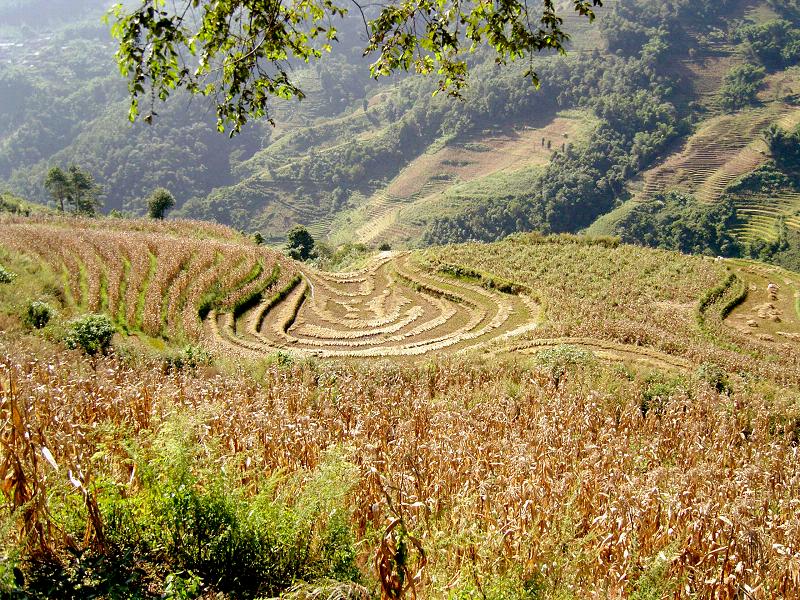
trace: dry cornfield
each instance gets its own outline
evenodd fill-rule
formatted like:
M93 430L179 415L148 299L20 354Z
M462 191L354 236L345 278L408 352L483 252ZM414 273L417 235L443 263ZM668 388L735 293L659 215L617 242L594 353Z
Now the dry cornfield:
M192 222L180 225L170 222L162 227L135 221L129 231L116 227L100 228L91 220L45 220L39 221L16 219L0 223L0 242L4 247L37 257L61 276L66 297L75 311L105 312L129 330L137 330L151 336L196 341L203 339L202 319L212 307L232 311L288 281L294 276L295 268L292 262L276 252L245 243L232 232L221 227L209 226L206 234L218 237L181 237L175 235L191 228ZM118 224L118 220L110 219L111 226Z
M800 585L800 463L797 458L800 417L796 392L780 399L746 390L725 394L697 382L643 416L641 380L609 379L610 371L576 370L556 387L546 373L506 363L483 366L472 361L432 363L422 367L269 366L258 384L246 375L210 377L187 372L165 375L157 369L134 369L110 358L92 363L75 355L36 356L4 346L2 389L4 489L28 543L35 547L56 545L64 530L47 508L70 493L93 510L110 484L135 495L139 476L128 453L131 442L145 443L181 415L192 415L191 435L199 458L226 471L230 484L252 489L265 473L306 473L318 467L328 452L338 448L356 468L348 500L364 570L377 549L375 537L391 517L399 518L424 551L427 563L414 580L418 597L447 597L457 590L478 589L515 572L537 584L544 597L627 597L651 582L661 598L795 598ZM99 517L87 520L86 544L95 543L104 530Z

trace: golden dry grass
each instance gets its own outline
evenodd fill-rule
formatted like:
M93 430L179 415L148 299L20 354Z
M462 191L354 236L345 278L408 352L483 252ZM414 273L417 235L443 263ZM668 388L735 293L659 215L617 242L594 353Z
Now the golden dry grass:
M71 494L92 506L92 482L101 479L136 493L138 473L131 470L126 439L144 443L178 415L193 415L198 455L227 469L239 484L256 483L264 473L301 473L318 466L325 452L337 447L358 470L349 500L365 572L379 549L382 528L399 517L424 550L427 562L414 583L419 597L444 598L516 575L536 583L543 598L624 598L647 589L669 598L792 598L800 587L800 523L795 516L800 498L800 463L796 459L800 420L797 391L777 397L767 389L738 384L729 396L693 380L642 416L643 381L610 371L574 370L556 386L545 372L505 363L485 367L473 362L433 363L421 368L320 366L267 367L257 384L248 375L216 376L132 368L112 358L91 362L73 354L34 355L3 343L1 405L4 484L8 507L17 506L16 523L30 545L58 545L60 526L46 510L59 496ZM85 544L96 542L103 524L88 518ZM79 490L66 485L68 470L79 481ZM42 457L46 447L58 469Z

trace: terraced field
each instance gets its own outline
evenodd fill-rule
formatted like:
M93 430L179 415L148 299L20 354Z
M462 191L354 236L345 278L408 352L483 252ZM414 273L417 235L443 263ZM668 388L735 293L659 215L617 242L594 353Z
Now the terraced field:
M383 251L361 270L347 273L323 272L251 243L229 229L192 223L69 219L7 219L0 224L0 247L36 257L60 277L65 313L104 312L129 334L201 344L223 355L256 359L281 350L295 355L337 358L411 358L432 354L476 352L486 356L538 354L543 349L567 346L583 347L598 359L670 370L690 370L709 360L734 371L756 368L800 381L798 349L800 342L800 280L786 272L748 262L725 262L566 237L519 236L502 243L435 248L422 253ZM782 287L776 298L761 298L770 282Z
M35 222L19 219L0 223L0 246L37 257L61 276L66 304L75 312L103 312L113 317L122 328L154 337L203 342L226 354L257 357L282 349L298 354L337 357L416 356L435 351L460 351L482 346L489 341L511 337L535 327L538 311L535 302L527 296L491 291L474 284L427 272L414 262L410 253L380 255L363 271L343 274L325 273L298 264L273 251L258 247L239 239L213 238L201 241L169 234L171 223L145 231L117 231L109 231L97 226L97 221L42 220ZM236 233L223 229L218 234Z
M293 263L274 251L243 243L236 233L228 228L212 226L205 228L195 223L179 223L151 224L145 221L73 220L52 219L36 222L20 219L0 223L0 245L11 251L18 251L37 257L61 277L66 305L75 312L105 312L127 330L177 340L198 340L203 336L202 319L213 308L235 313L272 289L281 288L296 275ZM205 234L194 238L186 236L190 232ZM114 226L124 224L128 228L114 231Z
M641 365L666 370L691 370L710 362L730 372L756 372L762 376L796 384L800 381L800 304L800 279L789 272L750 261L721 261L629 246L602 245L573 238L540 238L536 236L518 236L496 244L470 244L426 250L425 256L432 265L458 265L462 268L510 279L534 291L541 306L539 325L514 338L487 344L484 350L492 355L530 354L565 345L586 349L599 360ZM753 313L753 309L771 301L779 312L780 322L765 321ZM771 281L781 287L777 302L763 298ZM757 326L744 324L756 318Z
M713 202L718 200L728 186L741 176L755 169L767 160L767 148L761 137L761 132L771 124L778 123L787 129L800 123L800 108L777 103L767 109L758 109L743 111L734 115L724 115L709 119L687 143L683 149L643 175L643 188L636 198L643 201L650 200L656 193L675 190L692 193L702 202Z
M538 310L534 300L524 295L503 294L472 284L426 272L415 263L410 253L396 254L385 252L362 271L338 274L306 269L275 297L267 298L238 317L230 312L213 313L205 326L219 349L256 357L277 349L289 349L295 353L329 357L384 357L417 356L432 352L473 350L490 342L519 335L535 327Z
M738 237L744 241L751 241L755 239L763 239L769 241L777 240L779 233L779 226L782 221L787 227L800 230L800 192L785 190L772 194L740 194L735 197L734 203L741 221L735 232Z
M737 179L761 166L769 159L768 148L762 138L762 132L773 123L789 131L800 125L800 108L785 101L800 89L800 71L792 68L768 76L759 95L760 105L731 114L723 114L707 119L681 148L628 186L634 201L650 201L657 193L675 190L690 193L703 202L716 202ZM777 238L781 221L791 228L800 228L800 195L788 191L774 194L742 194L733 199L742 222L735 232L742 241L752 241L756 239L773 240ZM729 51L693 59L692 68L698 68L694 81L702 86L694 91L714 110L722 73L742 58ZM607 217L590 231L595 234L613 230L613 217Z

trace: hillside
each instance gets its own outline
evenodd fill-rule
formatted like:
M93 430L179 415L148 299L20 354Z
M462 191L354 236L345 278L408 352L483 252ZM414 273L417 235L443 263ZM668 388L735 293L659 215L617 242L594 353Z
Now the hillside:
M760 51L763 35L783 35L788 49L798 27L792 8L765 0L690 3L676 0L672 11L654 11L651 0L605 2L594 24L570 15L565 22L573 40L567 57L541 55L533 60L543 86L538 92L521 82L522 64L499 69L480 51L471 59L472 81L462 101L432 95L434 81L412 77L373 81L367 75L367 62L358 52L358 19L342 21L342 43L320 64L295 66L293 76L308 93L302 103L276 101L270 110L278 126L254 124L231 142L213 131L208 104L179 96L161 109L153 127L125 124L125 85L113 75L112 44L90 11L72 19L59 11L48 25L29 30L24 44L12 30L0 54L0 176L7 188L36 201L48 200L41 182L52 164L80 163L105 187L105 207L141 216L146 195L159 185L171 189L179 200L175 216L213 220L246 232L259 231L271 245L280 244L293 224L305 224L316 238L334 246L352 241L401 249L473 239L491 241L518 231L613 233L636 205L670 189L691 195L711 204L728 197L727 188L772 159L760 136L769 124L792 129L799 121L795 99L798 89L796 57L778 60ZM731 200L741 220L731 231L742 245L741 255L761 257L759 243L779 240L783 220L791 229L797 208L794 190L784 189L773 198L760 189ZM743 67L766 70L751 99L738 97L748 85ZM49 59L57 52L66 52L67 61L54 66ZM10 14L31 16L21 5L10 3ZM777 22L788 23L785 33L768 27Z
M394 589L398 597L548 599L612 594L622 597L734 597L744 589L755 598L792 598L797 587L797 448L800 399L800 276L753 261L722 261L618 244L615 240L519 235L495 244L471 244L379 254L360 272L328 273L289 260L221 226L202 222L4 216L0 226L0 264L14 283L0 283L0 400L4 504L0 508L7 556L0 593L70 598L81 593L151 599L179 590L223 598L381 597ZM110 315L116 329L110 350L88 355L66 347L76 326L73 317L89 309ZM49 321L33 326L29 306L50 305Z
M214 131L212 103L178 94L160 106L153 126L126 122L127 97L101 15L107 3L72 0L0 0L0 600L98 599L171 600L666 600L797 600L800 586L800 8L796 0L605 0L593 25L574 13L565 19L570 51L499 66L482 47L467 57L472 79L461 100L433 94L437 81L412 74L372 81L363 51L364 25L356 13L338 21L340 42L321 62L289 64L308 97L269 106L276 127L257 121L231 140ZM104 215L58 213L42 184L50 166L86 169L103 187ZM285 232L299 222L320 242L304 263L286 257ZM145 198L156 186L167 186L178 200L167 220L144 218ZM72 177L55 195L77 209L91 178ZM530 66L541 78L538 92L520 74Z

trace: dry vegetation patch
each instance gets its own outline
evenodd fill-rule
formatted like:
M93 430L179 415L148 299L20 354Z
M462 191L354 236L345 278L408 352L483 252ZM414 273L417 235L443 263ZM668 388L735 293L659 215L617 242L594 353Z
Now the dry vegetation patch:
M498 363L485 367L473 362L434 363L418 368L370 368L304 364L266 367L256 382L247 375L208 377L188 370L167 375L154 368L134 369L114 359L87 360L60 352L45 359L4 344L0 390L7 501L5 517L30 548L61 552L65 523L55 517L72 505L74 544L97 549L114 530L109 501L122 492L132 499L145 488L129 449L135 446L146 455L151 443L179 422L195 446L196 465L211 464L225 471L228 483L255 493L267 473L283 473L272 493L278 497L293 490L293 476L315 471L335 448L351 466L347 507L366 583L376 591L380 586L371 566L386 527L400 518L406 533L419 541L427 562L414 579L418 597L444 598L479 590L504 589L510 598L524 598L524 589L536 589L539 597L629 597L645 591L675 598L791 597L800 584L800 529L795 513L800 496L796 391L777 396L737 384L733 392L718 392L713 386L691 377L668 384L589 367L572 369L554 385L547 371ZM80 483L77 489L69 484L68 471Z

